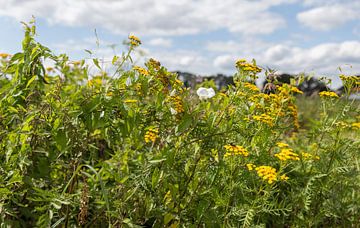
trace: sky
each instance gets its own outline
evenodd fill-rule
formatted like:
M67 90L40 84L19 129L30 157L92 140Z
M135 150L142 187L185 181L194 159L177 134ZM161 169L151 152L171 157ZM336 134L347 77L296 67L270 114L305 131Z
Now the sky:
M261 67L273 69L281 73L305 73L318 76L328 76L338 83L337 75L341 73L354 75L360 73L360 0L150 0L17 0L0 0L0 26L1 30L0 43L0 52L14 53L20 50L23 33L21 21L29 21L35 15L37 30L37 40L57 53L68 53L73 60L89 57L85 49L92 50L97 56L106 60L126 49L122 44L130 34L136 35L143 41L135 57L139 64L149 58L155 58L171 71L179 70L204 75L220 73L231 75L235 72L235 60L242 58L249 60L254 58Z

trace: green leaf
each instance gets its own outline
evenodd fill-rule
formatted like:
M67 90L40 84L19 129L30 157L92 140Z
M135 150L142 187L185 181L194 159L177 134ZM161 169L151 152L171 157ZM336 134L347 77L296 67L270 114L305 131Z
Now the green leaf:
M98 59L95 58L94 57L93 62L97 68L99 68L101 71L101 67L100 67Z
M193 121L193 119L191 115L187 114L185 114L182 119L180 124L176 127L175 131L177 134L181 133L185 131L192 125Z
M28 88L31 83L36 79L37 75L34 75L33 77L29 79L27 83L26 88Z

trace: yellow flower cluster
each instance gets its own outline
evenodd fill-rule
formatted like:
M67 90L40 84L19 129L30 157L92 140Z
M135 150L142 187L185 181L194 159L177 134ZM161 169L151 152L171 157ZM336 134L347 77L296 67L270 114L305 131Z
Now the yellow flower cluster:
M251 163L247 163L249 164L246 164L247 169L250 171L251 171L257 166Z
M356 122L358 123L353 123L350 125L354 128L360 129L360 122Z
M335 92L327 91L323 91L319 93L320 97L331 97L338 98L339 97Z
M277 87L277 89L280 93L280 94L288 96L289 94L289 92L301 94L302 94L304 93L297 88L297 87L289 85L290 84L283 83L285 84L281 84L283 85Z
M3 59L10 57L12 55L5 53L0 53L0 58L4 58Z
M226 152L224 156L225 157L237 155L241 155L245 156L245 157L249 155L248 151L243 147L242 146L234 145L225 145L224 147L226 150Z
M284 148L286 147L282 148L281 148L280 152L274 155L276 157L280 160L282 161L291 160L300 160L299 155L293 152L293 150L289 148Z
M158 137L158 129L156 128L150 127L145 134L144 138L146 143L153 142L155 142Z
M301 94L303 94L303 92L296 87L292 86L291 85L290 92Z
M280 178L282 181L286 181L290 178L284 174L280 176Z
M133 69L134 70L138 72L138 73L146 76L149 75L149 72L145 69L139 66L134 66Z
M262 122L270 126L270 127L274 125L274 118L272 117L267 114L263 114L259 115L255 115L254 114L253 119L257 121Z
M180 96L171 96L170 99L173 105L174 105L174 109L176 112L176 114L179 114L184 112L184 108L182 98L181 100Z
M315 160L319 160L320 158L320 157L316 155L316 156L309 153L303 152L301 154L303 159L306 160L312 159Z
M160 70L161 64L160 62L152 58L151 57L147 63L148 66L156 70Z
M94 78L88 81L88 83L87 83L89 87L96 86L101 86L103 81L102 82L102 78L98 77Z
M131 35L127 38L130 40L130 44L133 46L135 46L135 47L140 45L141 44L141 40L137 37L133 35Z
M287 110L289 110L292 117L293 117L293 121L295 129L296 130L297 130L301 127L300 126L298 119L298 113L297 106L295 104L291 103L290 103L287 108L289 109Z
M358 76L347 76L342 74L339 76L340 78L343 82L343 84L348 83L354 83L358 85L359 85L360 81L360 77Z
M275 144L280 148L285 148L289 147L289 145L285 143L281 142L279 142Z
M241 59L236 62L236 67L245 72L250 72L255 73L253 74L259 73L263 70L262 69L258 67L255 63L248 63L245 59Z
M246 82L245 84L244 82L244 87L254 92L259 92L259 88L255 85L251 83Z
M275 181L277 181L277 176L276 169L270 166L260 166L255 168L256 172L257 171L258 176L262 178L262 179L266 181L270 184L271 184Z

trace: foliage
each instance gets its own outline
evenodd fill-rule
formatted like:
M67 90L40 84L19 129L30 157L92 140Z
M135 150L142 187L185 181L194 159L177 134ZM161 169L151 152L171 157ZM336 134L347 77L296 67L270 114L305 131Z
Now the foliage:
M286 84L278 86L274 94L263 94L248 79L254 79L261 69L255 64L240 60L237 65L239 71L234 77L235 85L229 86L225 92L217 92L213 98L199 100L194 91L186 90L175 74L167 71L158 61L151 59L145 63L145 67L135 66L129 70L124 70L124 64L132 64L131 53L142 42L135 36L129 36L128 52L113 58L114 75L104 71L95 57L93 63L100 73L92 75L85 61L73 62L65 55L57 56L35 40L35 26L26 24L22 52L1 59L0 100L0 220L3 227L55 227L59 226L110 227L247 227L254 226L269 227L355 226L360 223L359 163L360 133L360 106L349 99L325 96L319 98L320 109L315 119L305 115L308 110L298 110L296 94L301 93L294 86ZM44 60L54 61L54 67L45 69Z

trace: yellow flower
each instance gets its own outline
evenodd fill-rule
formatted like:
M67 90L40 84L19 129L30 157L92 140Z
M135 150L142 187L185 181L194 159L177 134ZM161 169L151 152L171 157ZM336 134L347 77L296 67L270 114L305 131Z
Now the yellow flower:
M258 115L253 116L253 119L257 121L262 122L270 126L273 126L274 124L274 120L275 122L274 118L266 114L261 114L260 116Z
M134 99L128 99L123 101L125 102L123 103L135 103L138 101Z
M303 159L306 160L312 159L315 160L320 160L320 157L319 156L310 154L311 153L302 152L301 154Z
M284 174L280 176L280 178L282 181L286 181L290 178L288 177Z
M249 164L246 164L248 170L251 171L257 166L251 163L247 163Z
M291 93L292 92L300 94L303 94L302 90L301 92L297 87L292 86L290 89Z
M174 109L177 115L178 114L183 113L184 111L183 102L181 98L179 97L181 96L171 96L170 99L171 102L174 107Z
M138 72L138 73L146 76L149 75L149 72L145 69L141 67L137 66L134 66L133 69Z
M236 155L241 155L245 156L245 157L249 155L248 151L243 147L242 146L234 145L225 145L224 147L226 150L226 152L224 156L225 157Z
M251 72L255 74L261 72L262 70L262 69L258 67L255 63L249 63L245 61L247 60L241 59L236 62L236 67L240 70L246 72Z
M245 84L244 82L244 87L249 89L250 90L254 92L259 92L259 88L255 85L247 82Z
M102 79L98 77L93 79L92 79L88 81L88 86L91 86L89 87L94 86L101 86L102 84Z
M141 40L137 37L133 35L131 35L128 37L130 41L130 44L133 46L139 46L141 44Z
M159 70L161 66L161 63L158 61L152 58L151 57L147 63L147 67L148 66L155 69L155 70Z
M158 129L153 127L150 127L145 134L144 139L146 143L152 142L154 143L158 137Z
M274 155L276 157L280 160L282 161L291 160L300 160L299 155L293 152L293 150L289 148L282 148L280 152Z
M12 55L5 53L0 53L0 57L4 59L9 57Z
M339 96L334 92L328 91L324 91L319 93L320 97L329 97L332 98L330 97L338 98Z
M270 166L260 166L255 168L256 172L257 171L258 176L262 178L262 179L266 181L270 184L271 184L275 181L277 181L277 176L276 169Z
M358 123L352 123L352 125L351 126L356 129L356 128L359 129L360 129L360 122L356 122Z
M285 148L290 146L289 145L285 143L279 142L275 144L277 145L277 146L281 148Z

